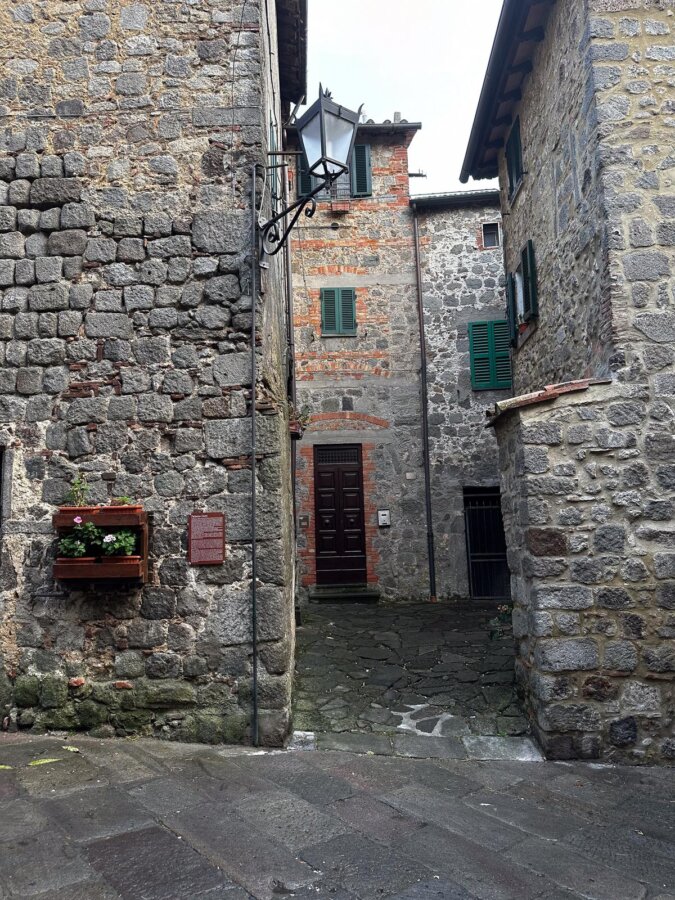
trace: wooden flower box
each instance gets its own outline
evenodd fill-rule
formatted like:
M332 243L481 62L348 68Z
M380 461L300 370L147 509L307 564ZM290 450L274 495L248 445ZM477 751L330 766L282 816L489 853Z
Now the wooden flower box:
M58 534L62 537L74 528L76 516L84 523L91 522L102 529L111 528L124 528L137 532L138 537L137 544L138 554L130 555L73 558L69 557L58 557L54 564L53 573L55 580L72 581L135 581L146 582L148 578L148 516L141 505L120 505L116 506L91 506L61 507L53 516L53 524Z
M91 557L70 558L58 557L54 564L53 575L58 580L84 580L89 581L126 580L147 581L147 560L139 555L130 556L114 556L97 558Z
M76 517L80 517L84 523L91 522L101 527L115 527L140 528L147 524L147 514L140 505L121 506L96 506L60 507L53 517L53 524L56 529L72 528Z

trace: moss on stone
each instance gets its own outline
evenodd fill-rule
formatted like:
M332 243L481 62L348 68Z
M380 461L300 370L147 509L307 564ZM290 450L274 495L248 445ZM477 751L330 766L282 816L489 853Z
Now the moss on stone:
M139 680L136 685L136 705L140 708L146 707L153 708L170 708L176 705L193 704L196 699L194 687L187 683L175 680L150 681Z
M68 686L67 681L64 677L55 675L45 675L40 683L40 706L44 709L55 709L64 706L68 700Z
M107 722L110 714L109 709L104 705L97 703L92 700L85 700L77 705L77 715L79 722L82 727L87 729L92 728Z
M18 707L32 707L37 706L39 702L40 686L40 681L38 677L33 675L23 675L17 677L14 686L14 701Z

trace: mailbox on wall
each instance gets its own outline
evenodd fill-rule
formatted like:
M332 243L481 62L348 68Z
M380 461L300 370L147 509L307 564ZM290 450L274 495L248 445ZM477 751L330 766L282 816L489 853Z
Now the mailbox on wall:
M383 510L378 510L378 526L382 528L386 527L390 527L391 523L390 512L387 508L386 510L382 509Z

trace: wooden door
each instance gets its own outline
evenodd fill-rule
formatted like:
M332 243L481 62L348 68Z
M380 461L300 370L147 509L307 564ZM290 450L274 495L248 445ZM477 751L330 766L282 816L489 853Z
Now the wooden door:
M361 445L316 446L314 450L317 585L345 584L366 584L366 565Z

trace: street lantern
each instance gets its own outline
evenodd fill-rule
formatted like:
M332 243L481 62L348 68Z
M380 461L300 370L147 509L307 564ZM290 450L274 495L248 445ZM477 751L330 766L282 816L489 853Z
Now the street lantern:
M316 210L316 195L323 191L341 175L349 170L361 110L354 112L334 102L330 93L319 87L319 98L295 124L309 173L316 182L310 193L302 197L264 223L259 224L261 255L274 255L282 249L292 228L302 212L310 219ZM292 213L291 221L286 224L287 217Z
M320 86L318 99L303 115L296 124L302 147L307 163L309 174L324 181L331 182L349 169L360 113L351 111L333 101L330 92L324 91Z

